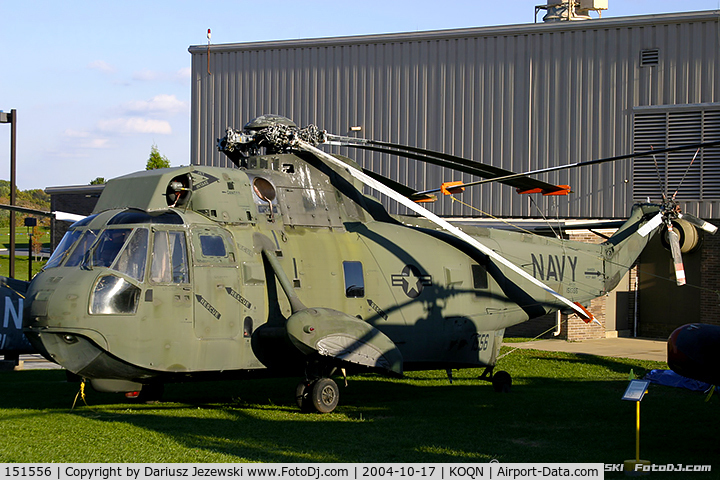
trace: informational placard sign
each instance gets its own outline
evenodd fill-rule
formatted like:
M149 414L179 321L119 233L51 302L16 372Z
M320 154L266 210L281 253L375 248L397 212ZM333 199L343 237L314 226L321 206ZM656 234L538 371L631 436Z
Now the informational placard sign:
M642 400L649 386L650 382L649 380L631 380L621 400L637 401L638 402Z

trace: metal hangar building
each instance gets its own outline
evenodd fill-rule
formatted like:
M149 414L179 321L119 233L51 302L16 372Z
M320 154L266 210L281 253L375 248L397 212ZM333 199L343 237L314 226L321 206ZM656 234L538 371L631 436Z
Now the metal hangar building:
M227 127L240 128L249 120L265 113L282 114L301 126L313 124L330 132L382 140L445 152L519 172L640 151L720 139L720 10L688 13L592 19L545 16L552 21L532 24L347 37L193 46L189 48L192 59L191 162L202 165L233 166L215 146ZM720 224L720 148L695 151L657 155L658 173L652 156L545 174L539 179L572 187L573 193L563 197L534 197L516 194L512 188L492 183L461 194L462 203L445 196L428 208L446 217L478 217L477 209L498 217L531 220L545 216L566 222L581 219L626 219L634 202L660 199L663 181L681 202L682 210ZM688 284L679 296L671 276L669 255L650 247L618 293L592 307L605 324L603 332L565 322L563 336L574 339L620 334L663 336L675 326L694 320L716 323L720 286L718 253L720 240L707 235L699 252L685 254ZM439 187L442 182L477 178L405 159L355 150L335 149L366 167L419 190ZM670 306L655 299L684 297ZM384 200L390 212L407 213ZM567 8L567 1L549 2Z

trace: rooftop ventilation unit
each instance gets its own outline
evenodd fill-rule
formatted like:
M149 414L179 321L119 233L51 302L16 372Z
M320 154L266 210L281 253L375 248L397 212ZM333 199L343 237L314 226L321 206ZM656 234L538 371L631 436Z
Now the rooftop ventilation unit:
M608 10L608 0L549 0L547 5L540 5L535 7L535 21L537 24L537 15L540 10L546 10L547 14L543 18L543 22L574 21L591 19L589 12L595 10L600 15L601 10Z

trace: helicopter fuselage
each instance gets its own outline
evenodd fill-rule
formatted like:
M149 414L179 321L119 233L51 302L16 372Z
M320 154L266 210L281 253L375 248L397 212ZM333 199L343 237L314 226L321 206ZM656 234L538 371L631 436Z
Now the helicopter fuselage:
M374 367L379 361L358 358L395 348L402 364L384 370L492 366L496 361L505 328L563 307L547 292L520 279L478 251L416 219L391 216L343 171L326 166L306 155L278 154L251 157L245 169L189 166L131 174L108 182L93 215L72 226L47 264L29 286L24 322L25 335L49 358L82 377L145 383L213 378L225 375L300 374L307 369L307 359L328 360L340 366ZM612 289L647 241L630 232L620 240L631 247L621 252L619 241L596 245L481 227L462 227L468 233L571 300L584 303ZM299 312L293 294L307 309L319 309L317 325L302 327L308 335L327 330L333 334L333 345L307 349L297 335L288 340L287 321ZM337 331L345 324L362 332L346 341ZM353 357L352 342L370 346ZM323 312L342 312L323 323ZM631 221L638 223L645 213L639 211ZM349 342L332 350L339 340Z

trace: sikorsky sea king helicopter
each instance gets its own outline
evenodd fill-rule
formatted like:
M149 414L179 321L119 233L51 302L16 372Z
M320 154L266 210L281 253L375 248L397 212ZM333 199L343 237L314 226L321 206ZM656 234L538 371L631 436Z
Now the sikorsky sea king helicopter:
M249 122L242 130L229 129L218 146L239 168L189 166L135 173L109 181L92 215L72 225L45 267L28 286L23 327L28 338L44 356L89 381L98 390L158 395L163 383L258 375L301 376L296 395L298 406L307 411L331 412L338 405L339 388L331 376L339 372L372 371L401 376L404 370L485 367L484 378L492 381L498 390L507 389L512 379L506 372L493 372L506 328L553 311L573 312L589 322L593 317L582 305L614 288L660 225L668 225L674 251L680 244L671 224L682 215L673 202L636 205L625 224L603 244L595 245L496 229L453 225L426 210L417 202L431 200L431 192L418 192L362 168L348 158L323 152L315 145L331 143L403 155L506 183L522 191L562 194L570 189L444 154L380 142L333 136L312 126L300 129L286 117L266 115ZM374 197L362 194L364 184L396 200L421 217L391 216ZM715 227L687 214L685 219L708 231ZM443 185L443 193L458 192L464 185Z

